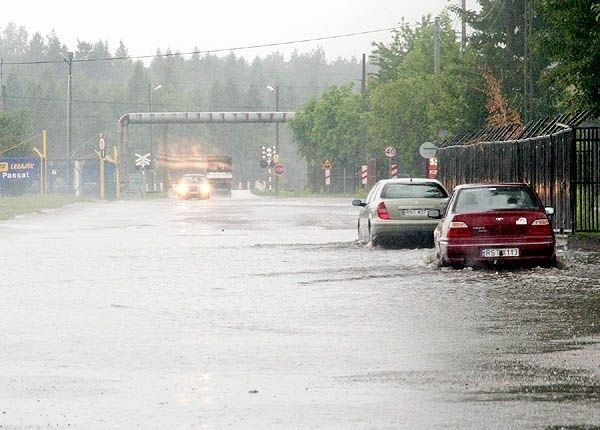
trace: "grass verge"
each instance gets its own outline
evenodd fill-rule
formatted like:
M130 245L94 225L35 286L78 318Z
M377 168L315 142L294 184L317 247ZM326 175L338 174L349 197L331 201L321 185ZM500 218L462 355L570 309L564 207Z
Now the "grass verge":
M12 218L17 215L38 212L44 209L58 208L70 204L80 202L89 201L89 199L69 195L55 194L43 195L30 195L0 198L0 220L6 220Z

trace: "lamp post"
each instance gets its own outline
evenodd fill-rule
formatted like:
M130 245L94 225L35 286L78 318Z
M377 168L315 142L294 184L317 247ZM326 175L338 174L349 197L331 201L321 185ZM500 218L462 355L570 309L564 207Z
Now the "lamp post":
M277 84L274 89L272 86L268 85L267 88L270 91L275 93L275 111L278 112L279 110L279 87ZM278 157L280 153L279 148L279 122L276 122L276 134L275 147L275 151ZM278 194L278 186L279 176L275 176L275 193Z
M72 144L72 72L73 52L67 52L67 56L64 60L68 65L67 94L67 153L66 151L67 159L67 171L66 173L67 181L68 190L73 191L73 187L71 181L71 166Z
M154 144L153 133L153 129L152 122L150 122L150 151L151 155L152 175L152 190L156 192L156 161ZM149 104L149 111L151 115L153 111L153 104L152 93L162 88L162 84L156 85L153 89L151 84L148 84Z

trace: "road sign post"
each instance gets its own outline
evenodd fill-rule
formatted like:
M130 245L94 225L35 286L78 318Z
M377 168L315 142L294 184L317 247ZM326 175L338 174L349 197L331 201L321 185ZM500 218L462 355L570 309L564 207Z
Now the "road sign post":
M368 166L366 165L362 165L361 168L361 184L363 185L367 185L368 183Z
M100 166L100 198L105 200L105 177L104 160L106 156L105 152L106 144L105 140L100 132L98 142L98 144L100 151L100 156L99 160Z

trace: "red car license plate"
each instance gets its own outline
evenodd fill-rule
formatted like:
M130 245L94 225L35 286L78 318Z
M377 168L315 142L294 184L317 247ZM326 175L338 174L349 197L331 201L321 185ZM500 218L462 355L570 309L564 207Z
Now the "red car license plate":
M518 248L495 248L493 249L482 249L480 253L481 257L487 258L510 257L516 257L520 256Z

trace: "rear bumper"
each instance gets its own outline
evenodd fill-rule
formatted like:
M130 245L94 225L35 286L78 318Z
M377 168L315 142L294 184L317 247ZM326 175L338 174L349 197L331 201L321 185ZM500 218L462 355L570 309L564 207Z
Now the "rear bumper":
M541 239L528 241L516 240L499 242L495 241L476 243L467 243L469 242L455 243L441 241L439 242L441 254L448 263L469 264L491 262L512 262L529 261L533 262L540 261L549 261L555 257L555 240L552 238ZM483 249L497 249L500 248L519 248L519 256L485 257L480 256Z
M434 230L438 223L437 221L432 221L411 220L409 221L404 221L372 222L371 227L372 236L380 238L387 238L413 236L432 236Z

